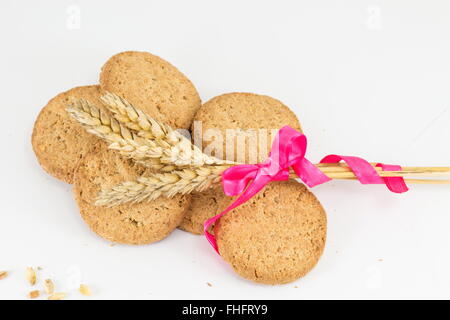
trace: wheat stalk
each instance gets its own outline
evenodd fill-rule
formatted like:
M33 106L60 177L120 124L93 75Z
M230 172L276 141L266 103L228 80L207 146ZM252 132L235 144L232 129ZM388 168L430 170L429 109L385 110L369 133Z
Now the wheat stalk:
M88 101L80 98L71 106L67 110L72 117L85 127L88 132L97 136L109 143L109 148L117 150L124 156L135 160L140 164L167 172L173 170L177 167L215 165L233 164L233 162L223 160L203 154L201 150L179 132L166 125L161 123L154 119L147 116L143 111L134 107L125 100L109 92L101 97L106 106L114 115L111 116Z
M101 190L94 205L111 207L126 203L136 203L154 200L161 196L165 196L170 198L178 194L187 194L195 191L202 192L216 183L220 181L222 172L228 168L228 164L220 166L208 166L192 168L187 168L164 173L155 173L146 177L140 177L135 181L127 181L108 189Z
M130 103L124 99L112 93L107 92L101 98L106 107L113 113L115 118L122 124L135 132L139 136L145 139L153 142L160 148L161 152L160 159L161 163L172 164L179 167L188 166L196 166L234 164L233 162L222 160L205 154L188 139L175 129L150 117L143 111L135 107Z
M124 182L109 189L102 190L96 200L95 205L110 207L126 203L136 203L154 200L161 196L172 197L179 193L186 194L196 191L201 192L215 184L220 182L223 171L230 167L230 165L212 166L207 166L188 169L175 170L170 172L153 174L147 177L141 177L134 181L130 181ZM424 168L416 167L407 167L400 171L384 171L380 168L374 168L381 177L393 177L424 176L429 177L435 174L442 176L446 174L450 174L450 168L446 167L428 167ZM337 164L317 164L316 166L326 175L330 178L347 180L348 179L357 180L356 176L347 165ZM450 184L450 180L431 180L405 179L405 183L424 184ZM290 172L290 179L298 179L294 172Z
M116 150L125 157L133 159L146 166L160 169L164 167L159 160L160 155L162 151L153 141L144 139L138 136L105 112L83 99L79 99L67 109L70 115L84 127L89 133L93 134L107 142L109 148Z
M148 116L144 112L133 106L125 100L111 93L108 93L101 98L107 107L114 114L113 118L87 101L81 99L67 109L71 116L79 122L91 133L107 141L111 149L117 150L123 155L130 158L141 164L162 170L162 173L155 173L147 177L141 177L134 181L124 182L110 189L105 189L100 192L95 204L103 206L113 206L125 203L135 203L153 200L161 196L172 197L178 193L185 194L194 191L202 191L221 180L221 174L228 168L236 163L222 160L205 155L185 137L178 132ZM450 168L428 167L408 167L398 171L384 171L380 168L374 167L381 177L387 177L426 176L450 174ZM333 179L356 179L355 174L348 166L341 164L318 164L316 165L324 174ZM450 184L450 180L425 180L409 179L407 183ZM192 168L182 168L186 166L192 166ZM297 178L292 173L291 178Z

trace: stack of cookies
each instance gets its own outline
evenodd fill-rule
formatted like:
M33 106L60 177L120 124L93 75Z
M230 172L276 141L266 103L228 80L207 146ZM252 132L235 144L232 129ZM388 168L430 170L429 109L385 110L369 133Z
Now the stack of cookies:
M203 234L203 223L226 208L234 199L225 196L219 186L205 191L184 195L179 194L169 198L161 197L151 201L107 207L95 206L94 202L100 191L114 186L123 181L130 181L155 171L122 156L114 150L109 149L105 142L85 131L65 110L68 106L80 99L85 99L101 108L102 104L100 97L107 92L111 92L128 101L151 117L176 129L194 129L196 124L200 124L203 132L213 129L225 136L228 129L242 130L257 129L267 130L267 135L286 125L301 131L300 123L294 113L279 101L270 97L249 93L230 93L217 96L202 105L197 90L189 79L170 63L154 55L144 52L123 52L110 58L101 69L100 84L75 88L55 96L41 111L35 123L32 138L33 149L41 166L50 174L58 179L74 185L74 195L82 217L92 231L108 241L136 245L148 244L164 239L177 227L193 234ZM318 200L300 183L292 181L271 183L251 200L221 218L213 228L221 256L243 277L260 283L279 284L293 281L306 274L316 265L324 248L326 236L326 215ZM263 162L271 145L271 135L255 148L250 148L250 144L244 143L245 153L233 152L230 160L248 163ZM203 137L202 147L206 149L211 139ZM222 150L227 150L226 141ZM239 134L232 139L239 140Z

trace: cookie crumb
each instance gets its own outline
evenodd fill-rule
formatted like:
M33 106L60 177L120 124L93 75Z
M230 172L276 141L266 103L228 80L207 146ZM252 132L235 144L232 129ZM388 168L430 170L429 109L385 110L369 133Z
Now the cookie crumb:
M380 262L381 262L385 261L381 258L377 260Z
M209 282L207 282L207 285L210 287L212 287L212 284Z
M117 244L115 243L109 243L111 244L108 246L113 247Z
M28 293L28 298L33 299L38 298L40 294L40 291L38 290L34 290Z
M50 279L45 279L44 284L44 289L46 293L46 294L50 295L54 293L54 284L52 280Z
M35 285L37 279L35 269L31 267L27 267L26 272L26 277L27 281L32 285Z
M63 300L66 296L66 294L62 292L58 293L55 293L49 296L48 299L49 300Z
M8 276L8 272L6 271L0 271L0 280L1 280L7 277Z
M79 288L79 292L83 295L87 296L91 296L91 292L90 288L86 285L85 284L81 284Z
M294 288L298 288L298 286L294 286Z

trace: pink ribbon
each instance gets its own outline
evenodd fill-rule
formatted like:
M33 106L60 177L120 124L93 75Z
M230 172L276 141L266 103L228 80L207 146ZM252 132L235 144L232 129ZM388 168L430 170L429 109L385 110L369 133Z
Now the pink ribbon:
M395 193L403 193L409 190L403 178L401 177L380 177L377 172L370 163L363 159L358 157L350 156L328 155L321 160L321 163L337 163L341 161L346 162L357 178L362 184L386 184L389 190ZM381 167L383 171L398 171L402 170L401 166L395 165L389 165L378 163L375 167Z
M204 234L217 253L219 253L215 237L208 231L209 227L224 215L247 201L260 191L267 184L272 181L289 180L289 168L293 169L297 176L309 187L313 187L331 180L311 162L305 158L307 143L306 136L290 127L286 126L279 130L274 140L268 159L262 163L251 165L246 164L233 166L224 171L222 175L222 184L225 195L230 196L240 195L232 204L219 214L204 222ZM385 184L393 192L400 193L409 191L402 177L392 177L384 178L380 177L372 165L365 160L357 157L330 155L322 159L321 163L336 163L342 161L346 162L355 175L362 184ZM400 166L376 164L385 171L392 171L401 170Z

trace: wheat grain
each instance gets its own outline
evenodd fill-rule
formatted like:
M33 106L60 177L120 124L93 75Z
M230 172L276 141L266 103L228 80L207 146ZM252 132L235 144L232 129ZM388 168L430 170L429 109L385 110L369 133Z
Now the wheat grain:
M8 272L6 271L0 271L0 280L1 280L7 277L8 276Z
M38 290L34 290L28 293L28 298L33 299L38 298L40 295L40 291Z
M66 293L60 292L59 293L55 293L51 295L46 299L50 300L61 300L65 299L66 295Z
M34 268L30 267L27 267L26 270L26 278L30 285L35 285L37 280L36 272L35 272Z
M79 292L83 295L87 296L91 296L91 292L90 288L86 285L85 284L81 284L79 288Z
M230 166L225 165L221 166L208 166L192 168L186 168L164 173L155 173L146 177L140 177L135 181L127 181L108 189L101 190L94 205L111 207L126 203L137 203L147 201L151 201L161 196L170 198L179 193L186 194L196 191L201 192L212 186L220 181L222 172Z
M45 279L44 284L44 289L46 293L46 294L50 295L54 293L54 284L52 280L50 279Z

